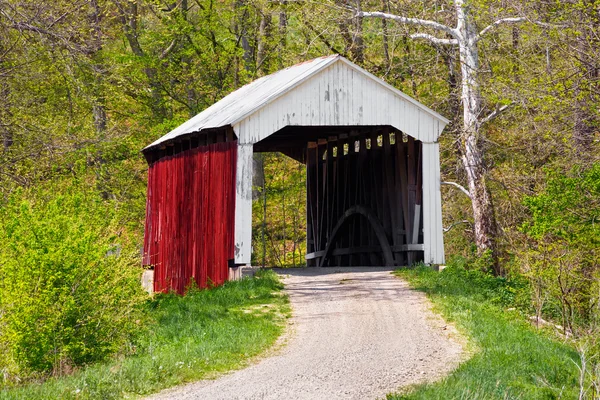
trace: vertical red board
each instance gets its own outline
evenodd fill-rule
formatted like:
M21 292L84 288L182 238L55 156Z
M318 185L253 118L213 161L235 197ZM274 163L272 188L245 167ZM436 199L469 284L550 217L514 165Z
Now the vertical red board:
M147 201L143 264L154 266L154 291L159 292L174 291L182 295L193 280L201 288L222 284L228 277L228 261L234 258L234 245L235 181L237 154L237 141L207 145L184 151L178 154L161 158L150 165L148 173Z

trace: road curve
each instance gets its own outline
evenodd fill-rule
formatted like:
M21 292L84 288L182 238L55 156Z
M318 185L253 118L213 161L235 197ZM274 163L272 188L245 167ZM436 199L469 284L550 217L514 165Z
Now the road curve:
M233 372L213 381L202 381L161 392L151 399L328 399L379 399L403 386L438 378L455 368L461 357L461 345L448 334L452 330L428 309L428 302L423 294L409 289L405 282L391 275L390 269L376 268L307 268L281 271L293 309L293 317L287 335L287 344L272 356L261 360L245 369Z

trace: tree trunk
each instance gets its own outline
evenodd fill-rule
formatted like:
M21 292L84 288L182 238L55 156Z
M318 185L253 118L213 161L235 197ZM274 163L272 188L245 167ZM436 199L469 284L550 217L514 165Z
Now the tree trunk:
M593 95L590 90L594 82L598 82L600 68L600 64L593 53L598 47L600 41L594 37L593 29L589 27L583 27L580 34L576 39L577 58L581 64L581 76L576 80L575 85L574 119L573 140L575 148L579 156L585 158L591 153L595 130L600 126L600 121L597 114L593 109ZM585 16L581 15L581 20L584 20ZM594 9L589 11L594 14Z
M463 125L461 136L462 154L461 158L466 174L469 191L471 197L474 221L475 239L479 254L489 251L494 263L493 267L495 273L500 273L497 261L497 228L494 209L491 194L486 184L487 168L484 159L484 149L480 134L481 95L478 77L479 66L479 60L475 28L462 1L457 0L456 5L458 21L457 28L461 36L459 43L459 50L461 66L462 84Z
M0 97L2 100L0 104L0 130L2 142L2 147L3 151L7 151L13 144L12 118L10 100L10 90L7 83L0 81ZM4 38L0 37L0 57L3 57L6 56L3 42ZM0 58L0 70L0 74L4 72L4 59ZM2 77L1 79L6 79L6 77Z
M287 1L280 1L281 9L279 12L279 16L278 27L280 39L281 46L280 47L283 52L287 43L287 31L288 19L287 14L285 10L285 6L287 5Z
M362 64L364 60L364 51L363 28L363 18L357 15L354 19L354 29L352 37L352 41L351 52L353 61L359 64ZM361 4L360 0L356 0L356 6L359 13L361 9Z
M249 71L253 62L254 54L253 48L252 48L248 39L248 28L249 24L248 17L248 12L247 8L249 5L243 0L237 0L235 4L236 12L238 16L236 21L238 36L239 41L243 50L244 70Z
M138 5L136 0L131 0L128 9L116 2L121 14L121 19L125 35L133 54L142 59L146 56L138 39ZM161 86L158 77L158 73L155 67L147 66L144 69L144 73L147 77L151 93L151 108L156 118L161 121L167 117L167 113L161 92Z
M268 42L271 37L271 22L272 18L268 10L261 11L261 19L259 27L259 36L257 46L257 55L256 66L258 75L262 76L265 71L264 63L267 55L268 47Z
M93 102L92 111L95 129L98 134L103 135L107 128L106 100L104 93L104 81L105 67L100 53L103 45L102 38L101 19L102 13L97 0L91 0L92 12L90 18L90 22L93 32L93 36L91 46L92 69L95 76L95 84L93 92Z
M386 72L389 70L390 66L389 48L388 39L388 33L387 20L382 18L382 40L384 56L386 68ZM382 12L389 12L389 4L387 0L382 0Z

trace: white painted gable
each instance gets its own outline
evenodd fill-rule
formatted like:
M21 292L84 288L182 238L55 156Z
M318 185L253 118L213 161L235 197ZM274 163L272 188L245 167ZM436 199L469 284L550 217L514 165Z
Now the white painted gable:
M339 55L319 58L293 66L257 80L235 91L145 148L146 150L182 136L207 129L229 126L233 127L241 143L254 144L288 125L328 126L335 125L347 126L362 125L390 125L409 135L424 142L436 142L448 120L440 115Z
M436 142L448 120L342 57L337 56L334 61L311 76L234 125L234 129L241 143L255 143L271 135L286 126L347 126L390 125L411 136L424 142Z

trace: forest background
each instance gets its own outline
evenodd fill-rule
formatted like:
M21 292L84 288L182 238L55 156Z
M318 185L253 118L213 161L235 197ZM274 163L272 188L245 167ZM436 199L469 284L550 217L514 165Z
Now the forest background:
M435 32L428 26L383 18L364 18L359 11L375 11L457 25L456 5L451 1L327 0L316 1L216 0L86 0L64 1L0 0L0 329L0 365L7 380L36 371L68 372L73 366L101 359L121 348L136 328L136 305L143 300L138 284L145 206L147 164L139 150L232 91L261 76L305 60L334 53L340 54L452 120L441 139L443 181L455 183L442 186L446 255L466 259L468 267L529 280L528 305L538 317L559 321L563 334L581 338L585 349L597 349L600 318L600 125L600 0L539 1L471 0L464 5L476 29L492 28L478 44L481 111L492 118L484 120L476 139L484 157L481 166L491 198L492 221L496 231L493 254L477 248L471 199L460 187L466 186L463 152L460 57L456 47L420 39ZM278 153L255 156L254 264L272 266L302 265L305 252L305 167Z

